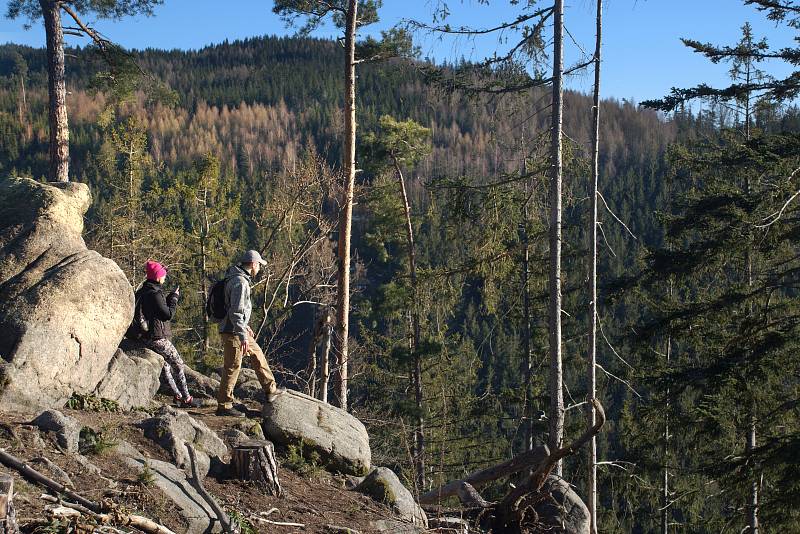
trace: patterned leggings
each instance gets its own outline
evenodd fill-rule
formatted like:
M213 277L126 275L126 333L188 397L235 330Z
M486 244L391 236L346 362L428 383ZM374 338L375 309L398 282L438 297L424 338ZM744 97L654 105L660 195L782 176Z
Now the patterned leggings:
M162 356L164 360L163 372L170 387L176 397L188 398L190 396L187 385L184 370L184 362L174 345L167 339L157 339L153 340L147 340L145 343L148 348ZM173 370L177 376L178 385L173 376Z

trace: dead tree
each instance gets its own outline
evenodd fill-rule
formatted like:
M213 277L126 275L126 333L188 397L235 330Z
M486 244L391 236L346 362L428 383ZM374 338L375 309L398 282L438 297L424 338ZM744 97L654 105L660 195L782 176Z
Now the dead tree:
M246 481L252 481L268 495L277 496L282 496L283 492L278 479L278 464L275 456L274 447L271 442L263 440L252 440L243 442L236 446L232 452L231 465L235 478Z

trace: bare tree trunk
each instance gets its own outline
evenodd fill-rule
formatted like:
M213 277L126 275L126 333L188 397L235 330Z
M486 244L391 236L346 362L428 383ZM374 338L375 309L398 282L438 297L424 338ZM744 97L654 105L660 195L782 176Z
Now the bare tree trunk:
M590 288L589 321L588 394L589 398L596 398L596 349L597 327L597 246L599 160L600 90L602 31L602 0L597 0L595 63L593 101L592 176L590 239L591 261L589 277ZM588 505L590 516L590 534L597 534L597 449L596 436L592 436L588 449L588 466L589 470L587 494ZM596 415L594 405L590 404L588 411L588 426L594 426Z
M339 366L339 399L341 409L348 410L348 362L349 354L348 339L349 335L350 263L352 216L356 169L355 165L356 119L355 94L355 37L357 21L357 0L348 0L346 18L345 41L346 54L344 147L343 152L345 179L343 205L341 209L338 248L338 257L337 334L339 342L338 362Z
M66 104L65 71L65 64L63 31L61 23L60 2L56 0L40 0L45 25L48 72L49 122L49 177L50 181L69 182L69 134Z
M563 437L564 417L561 318L562 298L561 290L562 188L562 135L563 113L563 0L555 0L554 9L554 39L552 107L551 149L550 217L549 242L550 250L549 273L549 324L550 368L549 384L550 396L549 425L549 445L552 451L561 448ZM559 459L555 468L557 476L563 476L562 461Z
M411 352L413 369L412 374L412 379L415 395L415 404L416 410L413 446L413 451L417 482L417 486L421 491L425 486L425 468L424 453L425 449L424 434L423 401L421 359L419 352L420 340L420 323L418 297L418 282L416 264L416 252L410 206L401 168L397 160L393 158L394 167L397 175L399 188L405 216L407 245L408 249L410 276L412 288L412 302L411 315L412 337Z
M323 346L321 358L321 373L320 398L323 402L328 403L328 397L330 365L330 354L332 342L332 333L331 316L332 310L328 309L327 312L327 319L325 327L325 343Z
M522 211L522 222L520 226L521 241L523 245L522 264L523 327L523 352L524 396L523 410L524 432L524 443L523 450L532 450L534 446L532 408L532 393L531 389L532 375L531 325L530 296L529 280L530 276L530 240L528 232L529 214L528 202L530 191L526 156L525 151L525 139L523 134L521 146L523 159L521 171L525 181L524 192L524 199Z
M19 104L19 108L18 112L20 125L24 125L26 121L27 111L27 101L26 96L25 77L21 74L19 75L20 91Z
M203 354L207 356L210 346L210 323L206 308L208 296L207 279L207 241L210 231L210 223L208 213L208 184L206 183L203 192L203 215L202 228L200 238L201 265L200 274L203 305Z

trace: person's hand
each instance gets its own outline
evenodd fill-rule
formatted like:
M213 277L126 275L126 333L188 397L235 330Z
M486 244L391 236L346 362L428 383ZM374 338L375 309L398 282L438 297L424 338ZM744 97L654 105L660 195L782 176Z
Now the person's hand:
M178 285L173 291L173 293L176 297L180 297L180 288Z
M245 355L248 353L249 349L249 344L248 339L246 339L241 342L242 352L242 354Z
M254 333L251 327L248 326L250 325L246 325L246 330L249 335L249 336L254 337Z

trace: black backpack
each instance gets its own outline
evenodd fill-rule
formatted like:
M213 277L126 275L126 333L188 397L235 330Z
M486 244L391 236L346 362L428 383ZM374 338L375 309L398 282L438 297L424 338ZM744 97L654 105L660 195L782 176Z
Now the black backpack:
M125 338L132 340L140 340L145 338L149 335L150 326L148 321L144 314L142 303L143 292L141 290L136 293L133 319L125 334Z
M227 307L225 303L225 289L227 278L225 278L214 281L210 288L206 301L206 314L213 322L222 322L227 315Z

